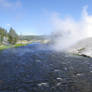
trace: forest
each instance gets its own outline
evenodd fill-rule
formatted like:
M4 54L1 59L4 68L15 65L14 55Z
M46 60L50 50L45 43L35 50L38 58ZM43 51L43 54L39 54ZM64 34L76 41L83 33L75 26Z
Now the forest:
M5 44L3 45L14 44L16 43L18 39L18 35L15 30L11 27L8 32L6 29L5 29L1 27L0 28L0 45Z

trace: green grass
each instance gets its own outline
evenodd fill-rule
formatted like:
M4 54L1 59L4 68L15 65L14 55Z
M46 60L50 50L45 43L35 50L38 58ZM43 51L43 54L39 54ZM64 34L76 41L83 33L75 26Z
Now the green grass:
M3 45L1 45L0 48L0 50L9 49L7 48L12 48L14 46L10 45L9 46Z
M12 45L6 46L8 45L2 45L0 46L0 50L4 50L10 48L15 48L23 46L26 46L28 44L14 44L16 45Z
M15 48L23 46L26 46L28 44L15 44L14 46Z

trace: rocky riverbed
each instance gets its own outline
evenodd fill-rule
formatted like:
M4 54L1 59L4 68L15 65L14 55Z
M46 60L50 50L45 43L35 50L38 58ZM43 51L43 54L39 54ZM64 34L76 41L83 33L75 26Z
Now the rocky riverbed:
M79 56L73 56L73 55L61 52L57 52L50 49L48 45L34 44L30 45L17 48L12 48L7 50L1 51L0 52L0 92L92 92L92 59L90 58Z

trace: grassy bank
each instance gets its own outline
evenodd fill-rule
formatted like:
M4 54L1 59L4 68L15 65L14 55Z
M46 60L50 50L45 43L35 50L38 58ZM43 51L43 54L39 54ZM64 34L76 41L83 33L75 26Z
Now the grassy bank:
M30 44L34 43L32 42L28 43L20 43L13 45L0 45L0 50L4 50L10 48L17 48L23 46L25 46L29 44ZM44 41L40 41L39 43L45 44L49 42L46 40ZM35 42L35 41L34 40L34 42Z
M4 50L10 48L15 48L23 46L26 46L28 44L16 44L14 45L7 45L9 46L5 45L1 45L0 48L0 50Z
M15 44L14 46L15 48L28 45L29 44Z
M1 45L0 48L0 50L9 49L7 48L12 48L14 46L10 45L9 46L3 45Z

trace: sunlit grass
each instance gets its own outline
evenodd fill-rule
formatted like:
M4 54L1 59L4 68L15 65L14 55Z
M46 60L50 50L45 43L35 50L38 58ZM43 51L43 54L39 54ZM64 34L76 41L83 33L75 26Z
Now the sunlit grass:
M26 46L28 44L17 44L13 45L2 45L0 46L0 50L4 50L10 48L15 48L23 46Z
M23 46L26 46L28 44L15 44L14 46L15 48Z
M14 46L10 45L9 46L5 45L1 45L0 48L0 50L9 49L7 48L12 48Z

